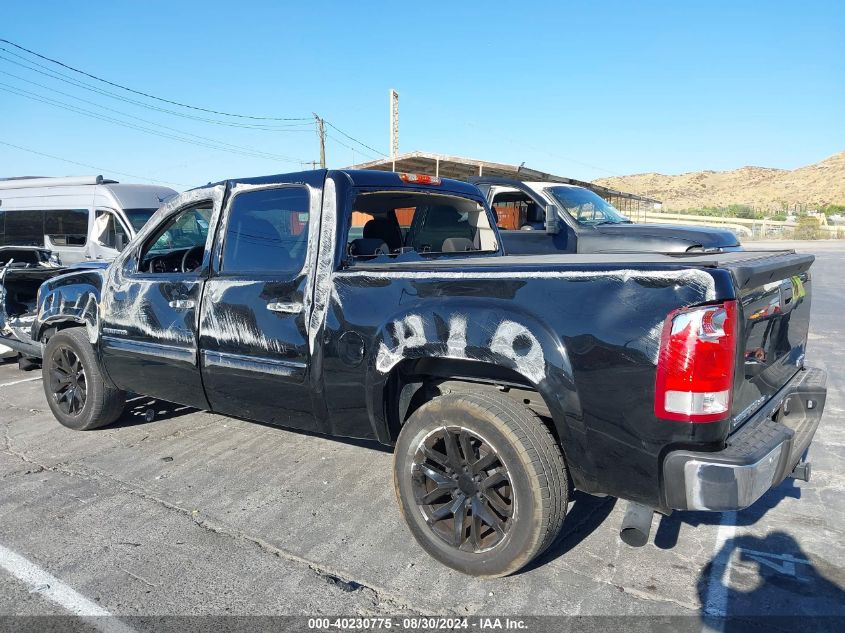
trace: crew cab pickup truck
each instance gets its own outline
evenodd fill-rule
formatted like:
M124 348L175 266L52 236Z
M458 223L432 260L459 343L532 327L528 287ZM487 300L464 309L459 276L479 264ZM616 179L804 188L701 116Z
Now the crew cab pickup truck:
M490 208L476 186L446 179L384 172L319 170L278 176L229 180L190 191L165 204L108 268L72 272L47 280L40 288L31 338L44 348L44 389L50 408L61 425L84 431L108 424L119 418L129 391L230 415L335 436L372 439L394 447L394 483L401 511L419 545L443 563L472 575L499 576L517 571L546 548L560 531L572 489L629 500L622 535L628 543L644 543L655 511L692 510L724 511L746 507L788 476L806 476L805 455L825 407L826 379L822 371L805 367L813 257L785 251L732 253L505 256Z
M738 240L730 230L709 227L646 223L634 223L596 193L583 187L556 182L525 182L513 179L481 176L470 179L486 196L495 213L509 212L518 215L516 230L501 231L507 254L586 253L653 252L718 252L742 249Z

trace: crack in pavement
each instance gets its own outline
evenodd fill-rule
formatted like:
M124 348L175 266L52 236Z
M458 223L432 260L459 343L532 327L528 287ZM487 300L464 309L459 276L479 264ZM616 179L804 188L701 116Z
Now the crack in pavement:
M675 605L694 612L699 613L701 609L700 605L685 602L672 598L662 596L628 586L616 584L610 580L595 577L573 568L562 562L560 565L565 571L599 584L607 585L636 598L652 602L667 603Z

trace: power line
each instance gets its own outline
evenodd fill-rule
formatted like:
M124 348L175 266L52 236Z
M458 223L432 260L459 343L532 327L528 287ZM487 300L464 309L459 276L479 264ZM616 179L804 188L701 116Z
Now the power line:
M0 74L4 74L34 85L83 102L105 110L111 112L177 133L183 135L230 148L237 151L246 151L264 154L266 152L250 147L245 147L227 143L174 128L162 125L153 121L146 119L84 99L80 97L25 79L4 71L0 71ZM55 101L55 105L65 105L69 107L76 107L60 101L51 99L42 95L24 90L16 86L11 86L0 82L0 86L11 87L29 95L38 96L51 101ZM82 108L78 108L83 112L90 112ZM268 156L281 156L278 155L267 153Z
M0 50L27 63L23 63L0 55L0 59L20 67L82 89L130 104L156 111L191 120L199 121L222 126L265 131L275 131L284 132L293 131L302 132L311 130L295 129L294 128L310 127L311 123L307 120L301 122L276 125L253 123L244 123L229 121L222 121L168 109L157 106L133 99L81 82L59 72L51 70L47 66L37 63L0 46Z
M325 119L325 123L344 136L350 140L374 152L380 156L387 157L388 155L375 149L359 140L351 136L342 130L337 127L329 121Z
M298 163L299 159L292 157L268 153L257 150L235 146L195 135L189 135L209 142L201 142L192 140L183 136L177 136L111 117L40 95L6 84L0 83L0 90L80 114L93 118L113 123L127 128L145 132L153 135L172 140L176 140L193 145L257 158L282 161L283 162ZM182 134L189 134L184 132L178 132Z
M331 139L335 142L353 152L357 152L362 155L362 157L377 159L381 158L368 152L364 151L359 148L356 148L342 141L335 136L327 133L327 137Z
M57 60L41 54L8 40L0 38L0 42L5 43L29 54L77 73L119 89L152 99L185 108L224 116L254 120L281 121L303 121L310 120L309 117L267 117L230 113L191 105L160 97L113 82L74 67Z
M0 140L0 144L19 150L71 164L96 170L108 174L115 174L148 181L182 187L190 187L182 183L178 183L160 180L119 171L96 166L48 154Z
M1 51L27 62L24 64L0 55L0 59L74 86L135 105L174 115L219 125L226 125L271 131L308 131L306 130L283 130L278 128L287 126L275 126L217 121L203 117L192 116L120 96L76 80L5 48L0 46ZM1 37L0 42L48 62L107 85L154 100L197 111L224 116L257 121L292 121L299 122L290 126L304 126L310 121L309 117L264 117L233 113L196 106L161 97L116 83L37 52ZM190 142L183 138L170 137L154 130L150 130L124 122L114 120L58 101L49 104L57 107L70 108L79 113L137 129L168 138ZM113 112L148 123L152 122L112 109L19 77L10 75L22 80ZM383 157L387 155L347 133L328 121L323 122L351 141ZM48 99L45 103L52 101L42 95L28 97L19 93L14 94L37 100ZM170 128L164 128L197 138L205 138ZM248 151L271 157L275 156L249 148ZM289 157L279 157L290 162L301 162Z

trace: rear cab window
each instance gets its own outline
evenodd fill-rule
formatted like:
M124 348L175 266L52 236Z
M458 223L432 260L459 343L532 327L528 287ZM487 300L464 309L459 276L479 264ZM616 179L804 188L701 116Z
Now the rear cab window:
M354 196L351 216L347 233L345 262L349 267L361 262L385 263L451 256L491 255L498 252L499 248L495 231L492 227L485 207L478 201L454 194L405 191L360 191Z

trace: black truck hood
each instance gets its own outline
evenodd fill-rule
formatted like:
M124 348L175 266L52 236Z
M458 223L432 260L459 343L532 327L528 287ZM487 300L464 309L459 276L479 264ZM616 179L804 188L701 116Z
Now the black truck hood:
M740 245L737 237L729 230L706 227L660 224L646 224L625 223L621 224L602 224L595 227L597 233L611 237L653 240L672 242L682 241L691 246L701 246L705 248L734 247Z

